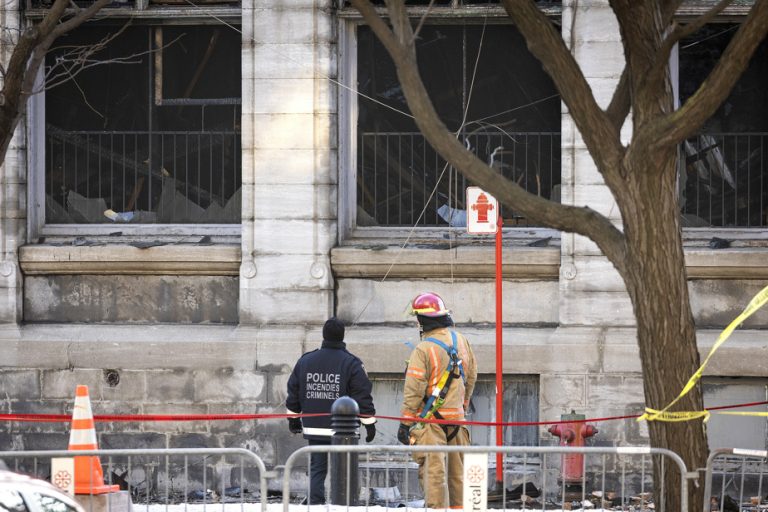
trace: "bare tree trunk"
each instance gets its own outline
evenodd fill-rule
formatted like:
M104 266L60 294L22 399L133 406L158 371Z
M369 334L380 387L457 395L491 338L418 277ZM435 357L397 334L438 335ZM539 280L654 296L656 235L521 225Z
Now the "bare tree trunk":
M689 300L675 187L675 152L668 152L665 163L648 159L630 171L635 179L629 181L624 200L616 198L622 208L628 247L628 264L623 276L632 302L637 321L637 337L643 368L644 389L646 405L654 409L662 409L675 399L700 363L696 340L695 326ZM650 446L672 450L682 457L689 471L705 467L708 449L703 422L697 420L681 422L649 421ZM666 464L663 480L666 510L680 510L680 476L673 466ZM696 386L675 406L675 410L692 411L704 410L700 386ZM692 485L688 495L688 510L703 510L702 493ZM654 464L654 481L658 492L662 478L659 465ZM657 198L652 207L648 204L647 197ZM660 171L658 164L667 167Z

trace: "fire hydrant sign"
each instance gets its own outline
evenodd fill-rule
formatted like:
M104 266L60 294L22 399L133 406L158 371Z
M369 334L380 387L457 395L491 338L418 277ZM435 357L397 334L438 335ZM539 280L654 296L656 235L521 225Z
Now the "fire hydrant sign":
M74 477L75 471L74 462L74 458L71 457L67 458L51 458L51 481L54 486L60 490L74 496L75 486Z
M491 195L478 187L467 187L466 192L467 218L467 232L470 234L495 234L498 228L497 224L499 211L497 200Z
M488 453L467 453L464 455L463 468L463 510L466 512L485 512L487 508L488 465Z

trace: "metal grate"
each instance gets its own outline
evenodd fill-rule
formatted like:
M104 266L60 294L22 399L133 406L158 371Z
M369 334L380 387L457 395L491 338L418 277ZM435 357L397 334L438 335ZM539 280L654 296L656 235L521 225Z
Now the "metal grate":
M179 132L111 131L64 131L48 125L46 155L46 222L51 223L100 223L121 222L144 223L240 223L241 150L240 133L232 131Z
M682 151L680 179L681 205L684 227L763 227L768 225L768 180L766 176L766 152L768 148L768 133L710 133L700 135L687 140L683 145Z
M358 150L357 200L358 210L358 226L446 226L450 219L458 218L455 211L464 209L464 189L472 184L451 168L443 174L447 164L418 132L370 132L361 134ZM466 146L504 176L513 180L528 191L544 197L559 200L559 190L561 166L561 138L559 133L545 132L474 132L461 137ZM514 219L518 224L525 225L527 221L508 208L503 214L506 219Z

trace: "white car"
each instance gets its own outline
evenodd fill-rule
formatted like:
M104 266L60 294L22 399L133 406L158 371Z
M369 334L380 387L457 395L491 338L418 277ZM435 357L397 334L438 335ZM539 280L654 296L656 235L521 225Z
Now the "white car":
M48 482L8 471L0 470L0 512L86 512L73 498L62 492Z

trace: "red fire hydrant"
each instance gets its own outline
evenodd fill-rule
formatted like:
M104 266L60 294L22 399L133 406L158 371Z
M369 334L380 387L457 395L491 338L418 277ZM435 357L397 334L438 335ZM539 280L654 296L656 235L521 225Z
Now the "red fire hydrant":
M560 446L580 447L585 445L584 440L598 433L598 430L592 425L577 421L585 419L585 415L577 414L572 410L570 414L565 414L561 415L561 420L569 422L551 426L548 430L551 434L560 438ZM584 461L584 457L583 453L566 453L562 458L561 478L564 483L569 484L574 484L581 483L583 478Z
M477 198L477 202L471 206L471 210L477 211L478 216L477 221L479 223L488 223L488 212L494 208L494 205L490 203L487 197L484 193L480 193Z

